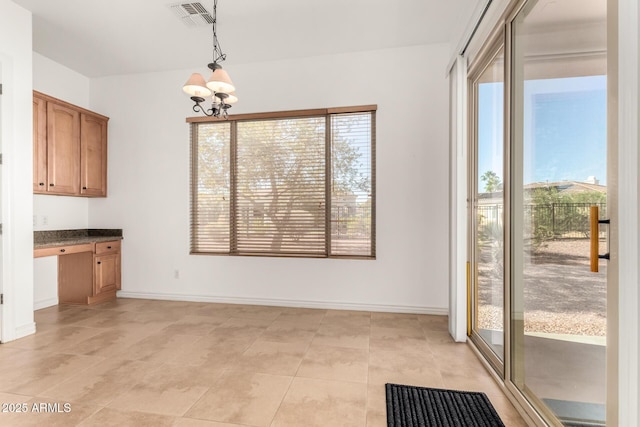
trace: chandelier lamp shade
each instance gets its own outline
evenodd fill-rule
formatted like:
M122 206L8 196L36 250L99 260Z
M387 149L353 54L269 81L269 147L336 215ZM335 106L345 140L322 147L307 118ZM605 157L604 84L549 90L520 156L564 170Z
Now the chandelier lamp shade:
M213 61L207 65L211 71L211 75L207 81L198 73L193 73L183 87L183 91L188 94L194 103L193 110L211 117L221 117L226 118L228 115L228 109L239 100L235 94L235 87L227 72L220 65L226 58L226 54L222 53L220 45L217 38L216 26L217 22L217 0L214 1L212 20L213 36ZM204 104L209 97L211 97L211 108L207 108Z

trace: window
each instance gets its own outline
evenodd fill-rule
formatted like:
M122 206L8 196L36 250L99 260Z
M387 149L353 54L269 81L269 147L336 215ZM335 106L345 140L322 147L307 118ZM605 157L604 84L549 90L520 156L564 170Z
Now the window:
M259 114L235 115L224 121L205 118L190 118L192 135L191 184L191 254L208 254L375 258L375 106Z

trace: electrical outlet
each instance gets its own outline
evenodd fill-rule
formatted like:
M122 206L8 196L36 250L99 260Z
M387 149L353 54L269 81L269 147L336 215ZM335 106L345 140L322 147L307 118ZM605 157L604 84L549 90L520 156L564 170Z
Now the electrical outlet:
M48 216L44 215L43 217L42 215L42 225L44 226L48 225Z
M175 269L174 272L174 279L179 279L180 274L178 269Z
M37 226L37 215L33 215L33 225L34 227Z

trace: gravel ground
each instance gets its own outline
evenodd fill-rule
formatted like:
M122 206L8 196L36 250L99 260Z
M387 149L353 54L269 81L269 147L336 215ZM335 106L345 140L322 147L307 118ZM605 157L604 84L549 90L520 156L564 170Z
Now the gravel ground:
M524 277L524 315L526 332L537 332L597 336L606 336L606 261L600 260L600 273L591 273L589 269L589 240L585 239L551 241L539 248L525 262ZM483 254L478 272L480 285L479 294L478 326L483 329L503 329L501 277L492 284L488 279L496 276L491 271L488 254Z

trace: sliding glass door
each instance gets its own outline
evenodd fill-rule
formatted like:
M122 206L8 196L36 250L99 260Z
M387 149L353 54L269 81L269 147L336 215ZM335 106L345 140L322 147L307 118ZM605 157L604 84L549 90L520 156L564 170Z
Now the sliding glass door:
M471 285L475 303L472 308L472 320L471 337L497 371L502 373L504 362L504 207L504 190L503 186L504 168L504 49L499 38L489 50L484 61L480 62L471 75L471 90L474 108L471 159L471 175L470 186L472 190L470 227L472 234L470 249Z
M607 178L608 143L608 123L612 120L607 111L607 0L514 0L512 10L469 67L469 266L471 339L515 396L529 407L534 418L551 425L580 426L605 425L607 398L607 362L607 333L607 315L615 311L607 301L608 288L606 255L608 248L607 201L617 190Z
M599 272L590 272L590 207L597 207L602 217L606 215L607 185L607 117L606 0L571 1L563 0L552 2L528 2L515 17L511 26L512 141L511 175L512 201L510 212L512 222L511 329L512 381L540 411L558 419L566 425L604 425L606 396L606 261L599 260ZM597 239L604 238L606 234L597 233Z

